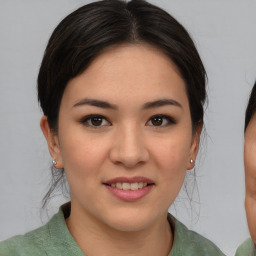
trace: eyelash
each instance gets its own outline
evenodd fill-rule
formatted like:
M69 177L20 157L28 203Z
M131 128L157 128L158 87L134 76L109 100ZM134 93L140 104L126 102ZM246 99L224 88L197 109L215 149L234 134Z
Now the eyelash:
M153 116L147 121L148 124L151 120L151 123L153 119L156 118L161 118L163 120L164 118L167 122L167 124L163 125L162 124L158 126L159 125L151 125L157 128L158 127L166 127L177 123L177 121L173 118L167 115L162 114L158 114Z
M88 127L95 128L95 129L100 128L104 126L106 126L111 126L111 124L104 116L100 115L90 115L85 117L80 120L80 123ZM173 118L167 115L159 114L153 116L146 122L146 126L150 121L152 124L152 120L155 118L159 118L163 120L161 121L164 122L164 118L167 122L167 123L163 125L162 126L162 122L160 125L150 125L148 126L159 127L166 127L177 123L177 121ZM104 121L108 123L107 125L106 124L104 125L101 124L97 126L98 125L94 125L91 123L93 118L98 118L102 120L103 123Z
M96 126L98 125L89 124L89 122L92 122L93 117L94 118L99 118L106 121L107 122L111 125L111 124L104 116L100 115L90 115L88 116L87 116L81 119L80 122L82 124L88 127L96 128L96 129L101 127L104 126L110 126L108 125L102 125Z

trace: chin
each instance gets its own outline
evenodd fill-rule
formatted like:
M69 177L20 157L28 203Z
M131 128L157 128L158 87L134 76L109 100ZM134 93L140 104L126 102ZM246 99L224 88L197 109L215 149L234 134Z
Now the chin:
M147 223L141 222L136 222L132 221L134 222L125 222L127 223L121 222L115 222L111 227L111 228L117 230L115 231L126 232L138 232L143 230L147 228Z
M112 214L108 220L108 225L113 229L118 231L127 232L135 232L144 230L148 228L152 225L153 225L156 220L152 214L140 212L136 211L137 212L130 212L128 211L122 214L120 213L118 214Z

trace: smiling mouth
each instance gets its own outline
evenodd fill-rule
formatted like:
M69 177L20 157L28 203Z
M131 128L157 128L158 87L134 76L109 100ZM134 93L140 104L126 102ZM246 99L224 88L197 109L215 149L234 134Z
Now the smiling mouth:
M125 190L126 191L131 190L133 191L142 189L148 186L152 186L153 184L154 183L138 182L129 183L127 182L118 182L114 183L110 183L112 184L104 183L104 185L111 186L112 188L116 188L121 190Z
M152 180L145 177L137 176L135 177L117 177L113 179L107 180L102 183L108 190L113 195L119 199L123 201L132 202L139 200L143 198L151 192L152 188L156 185Z

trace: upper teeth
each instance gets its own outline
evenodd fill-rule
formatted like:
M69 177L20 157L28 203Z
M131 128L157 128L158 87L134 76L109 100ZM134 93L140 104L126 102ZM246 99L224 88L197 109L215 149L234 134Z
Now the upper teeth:
M119 189L126 190L137 190L142 188L148 185L147 184L147 183L140 182L136 183L138 182L132 183L121 183L117 182L119 183L113 183L112 182L111 187L115 187Z

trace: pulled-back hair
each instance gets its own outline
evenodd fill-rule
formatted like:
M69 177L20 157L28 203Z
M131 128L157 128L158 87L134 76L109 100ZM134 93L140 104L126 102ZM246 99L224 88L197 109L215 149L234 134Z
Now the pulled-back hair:
M165 11L143 0L133 0L129 2L118 0L104 0L91 3L80 8L69 15L61 21L54 31L47 45L38 76L38 98L42 109L44 113L48 118L51 129L57 132L58 128L58 116L61 98L69 80L75 77L84 71L94 59L110 46L126 43L135 44L149 44L163 51L177 66L186 84L186 88L189 101L193 129L203 118L204 111L203 106L206 95L205 87L206 77L206 73L201 60L192 40L184 27Z
M248 125L251 119L255 113L256 111L256 81L251 92L250 96L246 110L245 117L245 124L244 131L246 131Z

